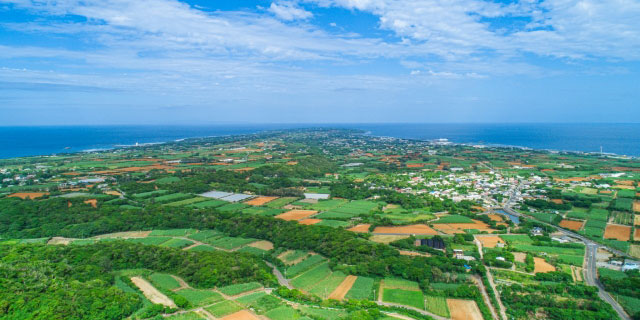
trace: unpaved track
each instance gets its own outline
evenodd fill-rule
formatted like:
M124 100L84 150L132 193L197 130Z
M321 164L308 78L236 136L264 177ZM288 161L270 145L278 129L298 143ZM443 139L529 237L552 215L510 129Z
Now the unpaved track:
M357 278L357 277L352 275L348 275L336 289L329 295L328 299L342 300L347 293L351 288L355 282Z
M143 292L144 296L148 298L152 303L157 304L161 304L170 307L175 308L177 307L173 301L165 295L159 291L148 282L140 277L131 277L131 281Z

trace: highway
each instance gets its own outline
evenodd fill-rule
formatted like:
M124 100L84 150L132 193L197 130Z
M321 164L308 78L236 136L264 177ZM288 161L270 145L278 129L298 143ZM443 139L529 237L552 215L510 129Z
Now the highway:
M520 217L524 216L539 223L556 228L559 231L565 235L579 239L586 244L586 262L584 270L585 280L588 285L595 286L599 289L598 296L611 305L618 314L621 319L630 320L630 318L620 305L612 297L608 292L606 292L603 286L597 278L597 251L600 246L620 256L631 257L627 254L618 250L595 242L581 235L546 222L541 221L533 217L527 215L523 215L510 207L514 201L515 195L523 188L523 184L521 181L511 192L507 201L502 209L509 214Z

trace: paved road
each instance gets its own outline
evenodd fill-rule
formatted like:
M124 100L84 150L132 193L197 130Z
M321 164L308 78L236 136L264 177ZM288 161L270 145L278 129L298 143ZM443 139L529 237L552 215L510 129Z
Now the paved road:
M537 219L527 215L526 217L542 224L553 227L565 235L579 239L586 244L586 266L584 269L585 276L584 277L588 285L595 286L599 289L598 296L611 305L613 309L617 312L620 318L625 320L629 320L630 318L620 305L612 298L610 294L606 292L603 286L597 278L596 257L598 248L602 247L620 256L630 257L629 255L619 250L602 245L574 232L565 229ZM505 204L503 210L508 213L519 217L526 216L511 208L516 193L522 188L523 184L521 183L515 188L514 188L508 200Z
M275 266L269 262L265 261L266 264L273 269L273 272L276 276L279 284L288 288L289 289L294 289L292 285L289 282Z

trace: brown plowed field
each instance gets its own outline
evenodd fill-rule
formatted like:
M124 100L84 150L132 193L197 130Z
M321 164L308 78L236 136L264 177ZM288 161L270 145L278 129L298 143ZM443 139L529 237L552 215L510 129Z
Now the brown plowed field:
M495 248L498 242L499 243L506 243L503 239L498 236L477 236L476 238L481 242L483 247L491 248Z
M561 227L572 230L576 231L580 230L583 226L584 225L584 221L566 220L562 220L559 225Z
M90 200L85 200L84 203L87 204L91 205L93 208L97 208L97 199L88 199Z
M640 241L640 228L636 228L638 229L635 229L634 236L634 241Z
M460 223L438 224L434 224L434 228L444 233L450 234L461 233L468 229L475 229L481 231L492 232L497 230L491 229L488 225L483 222L473 219L474 223Z
M308 217L317 213L317 211L311 210L291 210L289 211L276 216L276 218L278 218L289 221L300 220L304 219Z
M261 196L250 200L246 202L245 203L249 205L256 206L261 206L267 203L276 199L278 199L278 197L271 197L265 196Z
M640 212L640 201L636 200L635 202L634 200L633 207L633 211L636 212Z
M38 192L20 192L18 193L14 193L6 197L15 197L23 199L23 200L28 198L33 199L39 198L45 195L47 195L50 193Z
M535 268L534 269L534 273L543 273L556 271L555 267L552 265L548 263L543 259L538 257L534 257L534 264Z
M220 319L225 320L262 320L250 312L246 310L242 310L240 311L226 316Z
M451 320L482 320L483 318L481 313L475 301L471 300L451 299L447 299L447 305L450 311Z
M631 231L631 227L629 226L618 225L608 224L605 230L604 237L606 239L614 239L622 241L628 241L630 237Z
M329 295L328 299L342 300L347 293L351 288L355 282L358 276L348 275L336 289Z
M437 233L435 230L428 226L423 224L417 224L415 225L399 226L381 227L376 227L373 233L380 234L417 234L436 235Z
M310 218L312 219L307 219L301 220L300 219L299 224L308 225L312 225L318 223L322 221L321 219L316 219Z
M495 214L489 214L488 216L492 221L501 222L503 221L503 219L501 215Z
M360 224L346 230L359 233L365 233L369 232L369 230L370 224Z

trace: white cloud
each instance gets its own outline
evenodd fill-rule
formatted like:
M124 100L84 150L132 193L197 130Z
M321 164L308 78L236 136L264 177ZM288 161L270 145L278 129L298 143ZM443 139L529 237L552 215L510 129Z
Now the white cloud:
M286 21L298 20L302 20L310 18L314 15L311 12L307 11L295 4L291 2L287 1L283 1L278 3L272 2L268 10L279 18Z

